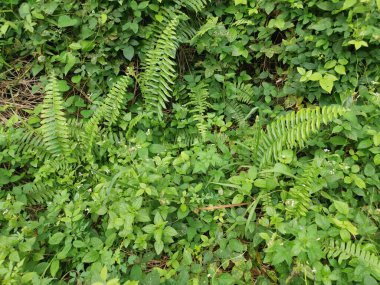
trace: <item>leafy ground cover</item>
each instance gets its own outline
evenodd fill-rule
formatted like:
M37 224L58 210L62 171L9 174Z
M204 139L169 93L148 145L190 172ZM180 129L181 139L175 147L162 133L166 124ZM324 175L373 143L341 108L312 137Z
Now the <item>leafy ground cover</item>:
M380 209L380 96L380 1L373 0L295 1L244 0L224 1L191 0L111 1L6 0L0 3L0 197L0 284L7 284L280 284L377 284L380 279Z

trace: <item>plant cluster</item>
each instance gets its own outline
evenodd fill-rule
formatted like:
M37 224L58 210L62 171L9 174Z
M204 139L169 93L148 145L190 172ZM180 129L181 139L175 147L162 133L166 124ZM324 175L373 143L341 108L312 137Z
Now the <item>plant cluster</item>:
M0 3L0 91L2 124L0 128L0 284L106 284L110 285L165 284L377 284L380 280L380 190L380 52L380 0L296 1L242 0L226 1L188 0L112 1L7 0Z

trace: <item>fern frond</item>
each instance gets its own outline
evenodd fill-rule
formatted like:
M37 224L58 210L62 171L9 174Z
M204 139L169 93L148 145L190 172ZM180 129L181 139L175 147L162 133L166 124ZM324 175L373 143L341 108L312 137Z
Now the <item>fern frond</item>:
M246 25L253 26L256 24L253 21L245 19L242 19L238 20L232 23L231 26L235 26Z
M191 46L192 45L196 42L198 38L202 36L210 30L214 29L216 26L218 21L218 17L210 17L205 24L203 24L199 30L198 30L190 41Z
M193 108L189 111L192 115L194 121L196 121L196 125L203 139L205 139L207 131L206 121L205 121L207 109L211 108L211 104L207 101L209 96L207 84L201 82L195 86L190 89L190 95L189 93L190 101L184 106L190 106Z
M58 82L54 74L49 78L49 81L46 87L46 94L43 101L42 105L42 109L41 116L42 117L40 129L43 137L43 142L45 147L51 154L55 156L68 154L70 149L69 133L65 115L63 111L63 102L58 86Z
M372 270L374 276L380 281L380 258L375 254L368 251L364 249L362 245L354 243L350 241L346 242L340 241L335 241L334 239L330 239L330 240L326 242L324 248L324 252L327 258L338 258L338 263L340 263L344 260L356 258Z
M310 208L311 204L311 195L314 191L313 190L313 186L317 177L319 176L320 172L320 167L315 165L314 163L309 163L305 168L302 174L298 178L294 187L289 190L289 198L285 201L286 207L285 209L288 217L296 217L305 216Z
M231 101L226 103L226 107L225 111L226 111L228 117L230 117L241 126L243 126L246 124L246 120L245 119L246 115L244 112L241 104L235 100L233 100Z
M177 32L177 36L179 43L190 43L191 40L194 36L196 32L196 31L193 27L192 23L191 23L188 21L181 21L178 25Z
M197 13L201 11L205 6L207 4L208 0L175 0L175 3L180 6L185 7Z
M130 135L133 129L138 123L139 122L143 119L145 115L143 114L139 114L135 117L129 122L127 131L125 136L127 139Z
M172 86L176 77L175 62L176 51L178 47L179 43L178 39L176 35L176 30L179 23L180 17L176 14L173 19L171 19L159 35L155 47L148 51L147 52L145 59L142 63L143 69L140 79L141 90L143 94L145 102L148 106L148 110L152 111L158 115L159 119L161 119L163 115L162 109L166 108L166 104L172 96Z
M36 183L27 183L21 186L14 187L20 189L22 193L26 196L28 204L34 205L37 204L42 204L49 200L53 198L55 194L53 187L47 187L44 183L40 182Z
M252 108L253 102L253 98L254 94L252 84L248 84L238 81L239 82L229 83L225 83L226 101L226 115L229 117L241 126L245 126L247 124L247 120L251 117L253 113L256 109Z
M32 130L25 131L23 135L20 137L12 137L12 140L11 140L14 145L18 145L17 149L16 150L16 154L20 155L21 156L28 153L39 157L40 160L49 159L47 158L51 157L51 153L47 151L45 147L44 146L44 142L43 137L39 131L37 130L30 129Z
M94 123L95 122L99 123L105 121L105 125L110 125L114 124L117 120L120 114L120 112L125 103L126 98L127 88L131 81L130 76L122 76L113 84L111 89L102 103L95 111L91 118L86 125L85 128Z
M188 128L184 129L177 129L175 137L176 143L182 146L188 147L194 144L195 142L200 140L201 138L199 133L199 129L197 132L197 129L193 128L191 129Z
M262 166L266 164L271 163L273 159L277 159L280 152L283 148L292 149L298 147L303 147L312 134L317 132L320 128L322 124L327 124L344 113L347 109L334 105L333 106L310 108L303 109L298 112L290 112L285 115L278 118L266 127L266 131L262 130L258 133L256 135L260 137L259 142L253 151L257 154L256 164Z
M128 84L129 86L131 79L127 76L122 76L114 83L110 91L102 103L95 111L91 118L89 120L84 126L85 132L82 141L88 151L90 151L92 148L94 140L99 130L99 124L104 121L106 125L110 126L116 122L119 117L122 108L125 104Z
M239 102L249 105L253 105L254 101L253 102L254 94L253 84L247 84L242 82L237 84L236 85L236 100Z

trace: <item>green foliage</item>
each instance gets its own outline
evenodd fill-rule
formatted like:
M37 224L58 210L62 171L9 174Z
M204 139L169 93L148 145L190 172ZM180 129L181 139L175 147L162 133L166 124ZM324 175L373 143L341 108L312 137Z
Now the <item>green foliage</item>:
M70 147L68 138L69 134L66 119L63 112L63 101L60 94L57 80L53 74L46 87L46 95L44 96L44 100L42 104L41 119L41 126L40 130L43 137L43 141L44 145L49 152L53 155L58 156L58 155L65 156L69 151Z
M0 3L0 165L0 284L7 284L283 284L377 284L380 280L379 265L380 139L380 70L379 37L380 10L378 1L292 1L245 1L167 0L131 1L120 0L48 1L9 0Z
M266 127L266 131L260 130L254 134L253 156L256 160L255 163L260 165L261 167L274 159L279 159L283 148L291 149L299 146L303 147L312 134L318 131L322 123L327 124L340 115L344 113L345 109L339 106L328 106L320 108L318 107L314 109L309 108L303 109L296 113L292 112L278 118Z

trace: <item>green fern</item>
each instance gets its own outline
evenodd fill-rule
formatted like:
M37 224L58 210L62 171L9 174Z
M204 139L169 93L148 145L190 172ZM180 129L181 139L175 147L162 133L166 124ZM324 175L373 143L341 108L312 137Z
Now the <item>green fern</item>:
M324 250L324 254L325 252L327 258L338 258L338 263L340 263L344 260L356 258L364 264L369 268L370 268L373 274L376 279L380 280L380 261L379 257L375 254L368 251L364 249L362 245L354 243L350 241L349 242L337 241L331 239L325 243Z
M102 103L95 111L91 118L85 126L87 128L94 124L98 124L103 121L104 121L106 125L110 125L114 124L117 120L120 114L122 107L125 105L127 89L128 85L132 82L129 76L122 76L113 84L111 89Z
M176 30L180 20L179 16L175 15L164 28L158 37L156 45L147 51L145 59L142 63L143 69L144 70L140 77L140 82L141 90L143 94L145 102L149 111L153 111L161 119L163 115L163 110L166 106L166 104L172 96L172 86L176 77L175 62L176 51L179 45L178 39L176 35Z
M178 6L183 7L185 7L198 13L199 12L204 8L208 1L209 0L175 0L175 2Z
M42 117L40 130L41 130L44 145L49 152L53 155L56 156L62 155L63 156L68 154L70 149L69 132L64 112L63 102L58 86L58 82L54 74L49 78L49 81L46 87L46 94L43 101L42 108L41 117Z
M225 87L226 97L226 107L225 111L226 115L241 126L246 126L248 121L248 120L257 109L257 107L253 106L253 102L254 92L252 84L247 84L243 82L238 82L236 83L227 83Z
M40 160L42 160L47 159L51 157L51 153L47 151L45 147L44 146L44 142L43 137L40 132L37 131L39 130L28 130L21 136L22 137L16 136L12 138L12 142L13 144L18 146L15 153L21 156L27 154L31 154L35 156L38 156Z
M302 174L298 178L294 187L290 189L288 198L285 202L286 208L285 208L288 217L295 217L306 216L306 215L312 204L311 201L311 194L313 193L315 181L320 173L320 166L316 166L314 163L310 163L310 164L306 166Z
M190 114L191 112L193 119L196 123L197 128L203 139L205 139L207 131L207 127L205 119L207 115L206 116L206 112L211 106L207 101L209 96L207 84L201 82L195 86L190 89L190 95L189 93L190 101L185 106L191 106Z
M203 24L200 28L195 34L190 41L190 45L194 45L199 37L201 37L210 30L214 29L217 25L218 19L218 17L210 17L205 24Z
M345 112L345 108L334 105L333 106L308 108L303 109L298 112L290 112L285 115L278 118L266 127L266 131L261 130L254 135L259 139L253 147L253 151L255 159L255 164L261 167L277 159L281 150L285 147L288 149L292 149L298 147L303 147L312 134L317 132L321 128L321 124L327 124Z
M15 187L12 191L17 192L19 189L26 197L28 205L29 204L34 205L38 204L42 204L49 200L53 198L55 194L54 188L52 187L47 187L46 183L39 182L37 183L27 183L23 185Z
M122 76L114 83L110 91L100 106L96 109L94 113L88 122L84 126L83 144L87 150L87 151L91 151L95 138L99 130L99 124L104 121L105 125L110 126L116 122L120 115L121 109L125 105L127 88L131 81L131 79L127 76Z

